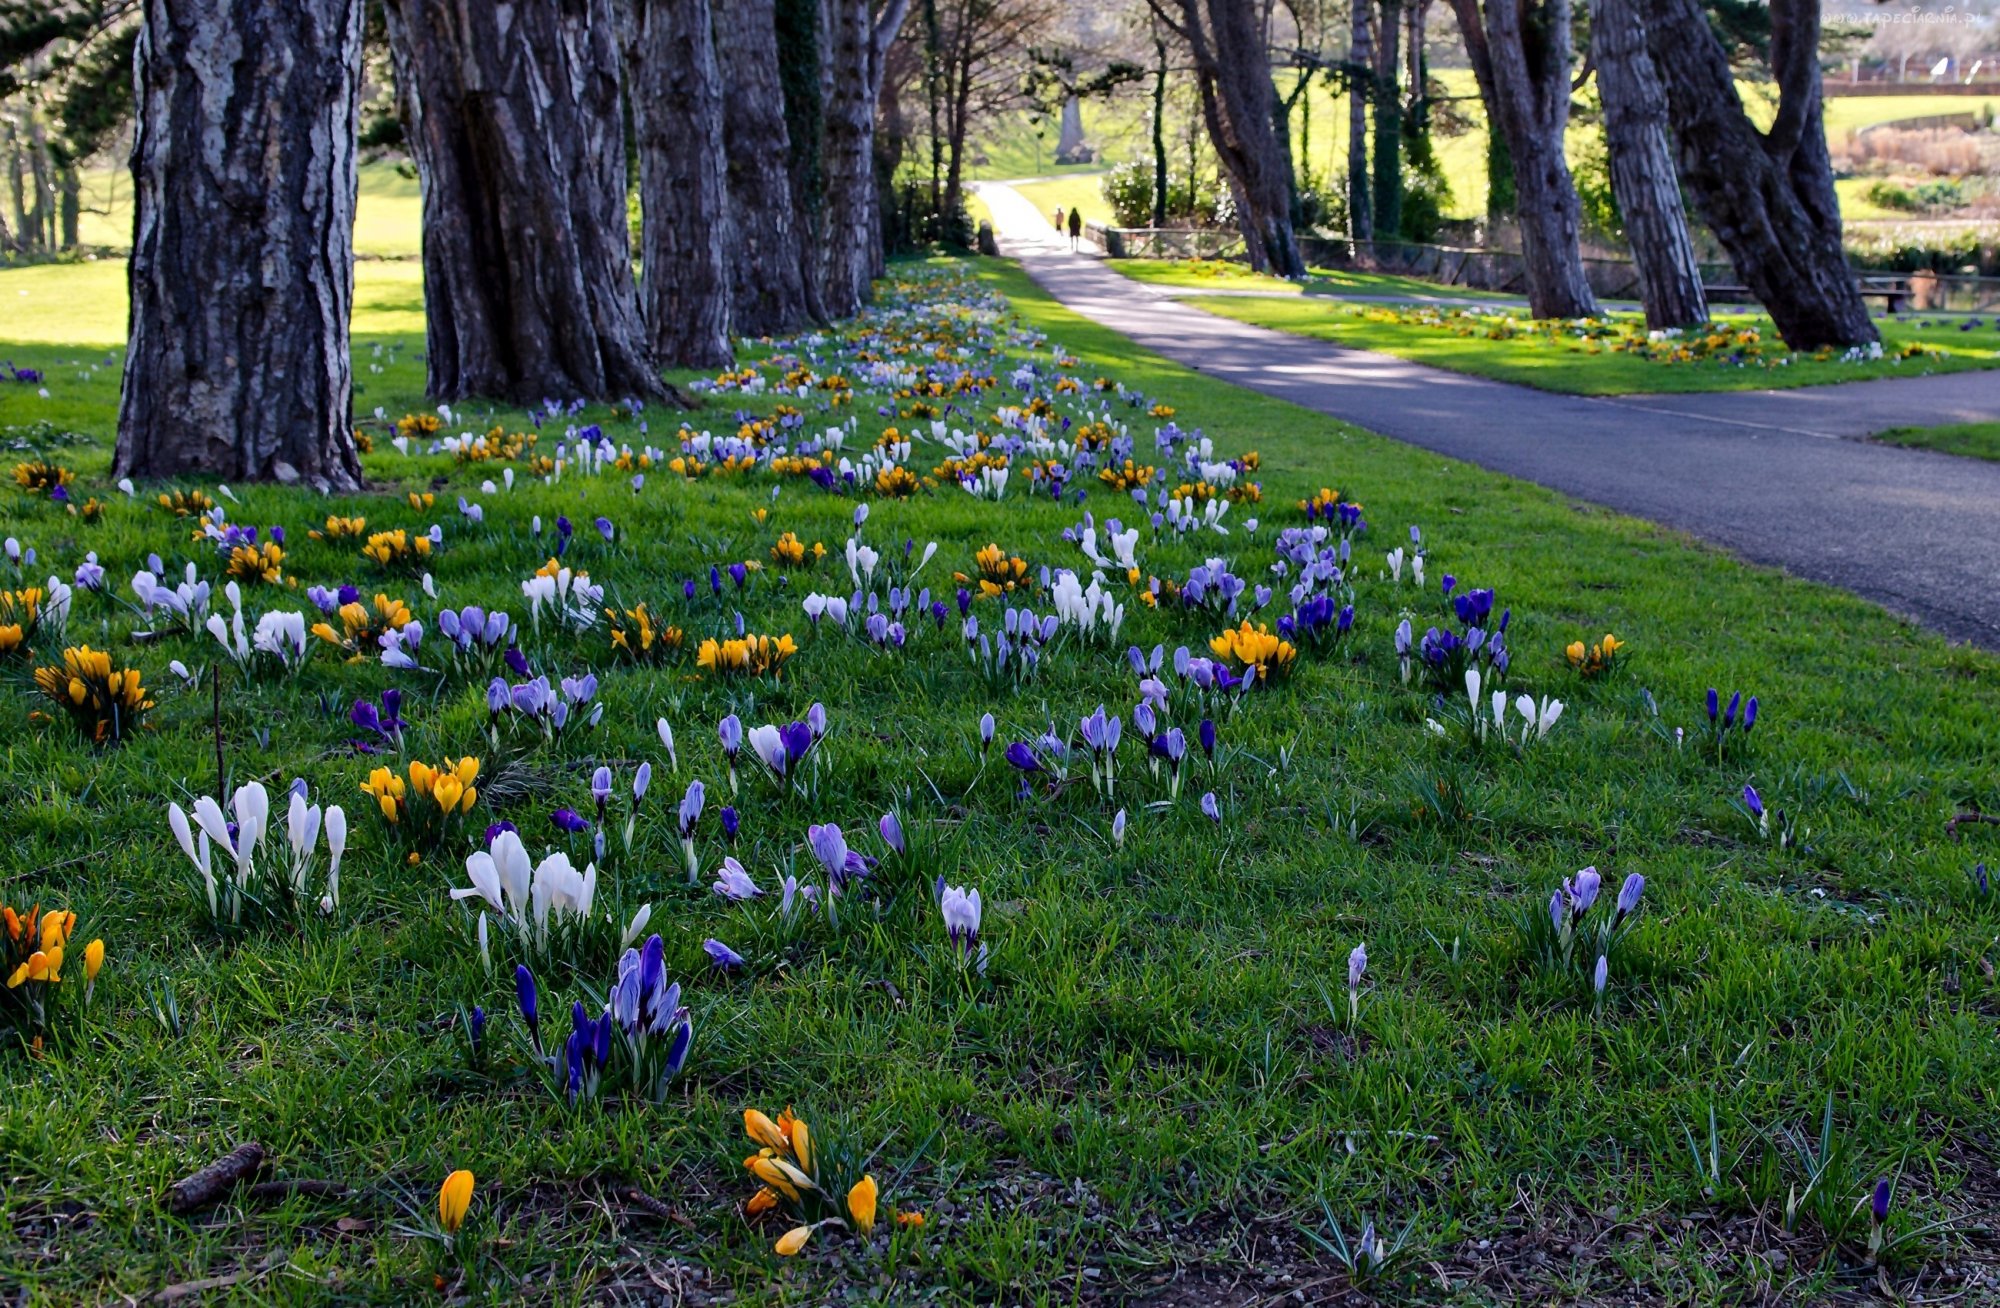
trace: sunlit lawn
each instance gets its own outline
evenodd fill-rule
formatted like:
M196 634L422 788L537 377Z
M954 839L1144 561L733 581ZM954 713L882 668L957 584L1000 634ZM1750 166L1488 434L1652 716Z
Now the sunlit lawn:
M415 1237L450 1166L477 1172L478 1299L656 1297L692 1269L743 1302L817 1304L863 1295L1046 1305L1127 1301L1246 1264L1331 1295L1347 1284L1327 1246L1369 1219L1409 1240L1380 1301L1818 1300L1868 1282L1854 1203L1879 1175L1894 1178L1892 1278L1978 1261L1989 1193L1998 906L1975 895L1969 865L2000 847L1984 827L1946 835L1955 810L2000 808L2000 660L1943 643L1846 594L1747 566L1661 530L1175 368L1055 305L1015 269L979 265L1020 317L1081 357L1076 378L1115 377L1234 455L1260 451L1263 502L1231 509L1232 534L1139 545L1146 571L1176 577L1210 554L1270 583L1271 537L1321 485L1363 501L1352 643L1219 716L1220 767L1194 760L1178 801L1143 761L1130 720L1114 799L1083 777L1021 797L1007 764L977 752L977 719L994 711L1005 746L1105 706L1129 717L1137 689L1124 644L1204 647L1219 620L1130 602L1123 639L1104 649L1063 641L1030 687L991 687L971 669L953 618L897 656L804 622L801 594L851 587L841 564L710 598L710 565L765 560L779 530L842 549L854 503L766 473L683 484L657 466L637 494L622 471L482 492L497 468L375 446L369 495L334 497L239 485L230 520L287 528L292 588L251 592L252 609L303 605L306 585L351 582L436 612L413 576L385 575L305 532L333 511L445 534L431 571L443 602L513 609L560 513L581 526L567 561L688 632L795 631L805 649L780 681L719 684L684 660L649 669L614 665L602 634L524 637L539 669L601 674L599 732L491 757L483 684L318 657L296 683L227 681L219 731L236 778L303 776L355 815L340 919L218 934L163 823L164 804L212 785L216 726L207 689L177 690L166 662L214 663L205 634L139 643L114 599L80 595L71 631L143 669L161 704L138 741L101 754L41 721L18 664L6 671L5 898L74 906L113 951L87 1024L38 1060L3 1052L0 1279L49 1304L106 1300L248 1271L239 1296L395 1304L435 1299L436 1247ZM591 766L655 768L636 853L607 858L607 894L649 898L699 1031L688 1071L664 1107L565 1108L526 1076L507 972L482 970L460 905L463 842L412 863L361 801L348 704L394 683L406 690L407 758L484 752L496 782L477 822L510 817L541 847L556 803L587 808ZM46 389L0 381L0 430L79 470L78 491L111 501L98 525L8 491L0 526L63 575L94 550L120 595L149 552L214 568L184 522L105 484L116 397L116 266L0 272L0 303L35 306L0 330L0 357L47 370ZM762 885L803 863L806 824L839 821L859 844L892 804L926 843L921 867L883 869L890 904L789 946L682 878L670 810L695 776L726 798L716 720L789 721L820 700L833 727L811 796L785 797L746 768L738 855ZM743 1218L742 1107L791 1105L860 1152L931 1224L871 1258L830 1230L787 1264ZM1402 684L1391 644L1396 623L1445 624L1444 573L1511 608L1512 688L1569 702L1550 738L1522 752L1427 730L1459 701ZM955 490L871 504L868 540L941 544L925 580L943 596L987 541L1051 567L1083 564L1060 533L1085 511L1013 488L997 506ZM1539 966L1523 936L1562 879L1587 865L1649 882L1599 1011L1583 973ZM423 410L414 265L362 267L357 409ZM274 1174L347 1182L351 1198L236 1202L187 1220L163 1215L166 1183L251 1137L270 1147ZM963 981L948 961L928 889L935 874L984 892L990 979ZM1701 705L1708 686L1761 697L1750 747L1716 756ZM1610 630L1629 643L1622 673L1586 683L1566 667L1563 646ZM1830 1098L1836 1155L1790 1232L1783 1213ZM1417 524L1430 551L1427 587L1392 583L1381 560ZM469 1067L453 1024L475 1002L493 1014L493 1061ZM669 411L636 422L589 408L613 440L673 444ZM1357 1034L1347 1032L1346 958L1364 940L1371 956ZM753 958L743 977L711 976L699 942L716 935ZM856 450L891 423L870 393L820 421L857 418ZM1784 848L1735 807L1750 782L1794 837ZM770 398L720 398L691 421L722 432ZM456 425L524 427L521 414L465 404ZM1140 521L1129 498L1092 486L1089 512ZM567 995L607 973L605 959L548 978ZM1719 1176L1690 1157L1714 1116ZM1154 421L1114 404L1150 458ZM677 766L654 733L663 715L679 732ZM482 527L458 517L458 495L485 504ZM725 852L712 825L699 845L707 868ZM179 1028L148 1014L171 994Z
M1877 439L1892 444L1929 449L1948 454L2000 461L2000 423L1967 423L1927 427L1897 427L1878 434Z

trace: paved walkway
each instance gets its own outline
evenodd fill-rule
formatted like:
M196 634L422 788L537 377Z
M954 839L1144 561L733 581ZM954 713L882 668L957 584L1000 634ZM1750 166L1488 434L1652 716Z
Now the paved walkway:
M1181 303L1170 292L1125 278L1100 259L1073 255L1033 206L1004 184L981 183L1003 252L1070 308L1193 370L1286 399L1373 431L1689 532L1755 561L1849 589L1957 639L2000 649L2000 464L1845 439L1900 424L2000 420L2000 372L1880 380L1798 390L1604 398L1566 396L1460 374L1227 320Z

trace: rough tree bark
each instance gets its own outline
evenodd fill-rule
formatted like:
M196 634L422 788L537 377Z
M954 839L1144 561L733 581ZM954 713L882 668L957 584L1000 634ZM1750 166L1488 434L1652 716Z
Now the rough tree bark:
M129 339L113 475L145 477L198 472L234 479L273 479L335 490L358 489L362 478L352 433L349 328L363 15L361 0L220 0L200 5L147 0L135 58L138 123L132 155L136 208L129 278Z
M407 138L421 181L429 393L442 399L490 395L521 403L560 398L659 397L668 391L649 357L631 264L619 24L613 0L550 0L529 4L468 4L458 0L383 0Z
M809 319L825 323L830 317L820 296L820 246L825 223L825 181L823 161L825 117L822 35L824 20L820 0L774 0L779 82L783 94L794 217L799 235L800 282Z
M1634 0L1591 0L1591 50L1599 84L1613 191L1626 227L1649 328L1688 327L1708 322L1709 312L1683 205L1666 126L1666 100L1645 45L1644 30Z
M1843 251L1840 215L1822 122L1818 43L1821 14L1816 0L1772 0L1770 58L1780 93L1778 112L1769 131L1759 131L1745 115L1726 54L1709 27L1699 0L1639 0L1649 50L1664 87L1683 183L1746 285L1762 301L1786 343L1796 350L1867 345L1880 340Z
M871 277L877 262L875 248L879 199L874 182L873 155L874 117L887 50L908 12L908 0L889 0L879 17L872 13L869 0L828 0L823 44L825 76L823 171L825 184L825 221L820 243L820 292L824 311L836 317L850 316L870 297Z
M1289 160L1281 156L1273 128L1272 107L1275 95L1259 7L1253 0L1149 0L1154 13L1187 41L1193 58L1204 123L1234 197L1251 267L1291 278L1305 275L1293 228Z
M1482 9L1481 0L1451 0L1492 122L1504 133L1512 164L1516 205L1531 312L1537 319L1594 316L1599 309L1583 269L1580 250L1580 207L1563 152L1571 92L1570 0L1486 0Z
M1371 29L1372 5L1365 0L1356 0L1351 6L1351 29L1348 68L1349 136L1347 173L1350 235L1358 242L1372 241L1374 232L1367 140L1367 108L1373 85L1373 46Z
M1400 238L1401 218L1402 105L1398 81L1401 61L1400 46L1402 6L1400 0L1380 0L1380 37L1375 46L1374 92L1375 98L1373 156L1374 177L1373 221L1384 238L1392 240Z
M789 333L808 322L799 233L788 164L792 154L780 77L774 0L715 0L718 61L725 95L724 132L732 238L729 263L733 283L732 326L741 335L756 336Z
M723 101L709 0L632 0L628 66L631 77L631 105L638 157L641 219L641 302L654 361L677 367L726 367L734 362L729 340L732 287L728 261L732 221L724 151Z

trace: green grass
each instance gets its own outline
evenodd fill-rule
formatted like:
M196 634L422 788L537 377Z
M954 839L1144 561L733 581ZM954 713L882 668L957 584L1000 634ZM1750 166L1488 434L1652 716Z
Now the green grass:
M333 497L239 485L232 521L287 527L295 590L252 590L249 608L302 606L304 586L349 581L438 606L305 531L330 512L366 513L371 527L444 525L439 594L525 613L519 583L549 552L530 515L582 524L570 555L624 605L645 599L694 638L734 627L799 633L804 649L781 681L720 685L685 664L635 670L610 664L603 639L526 638L538 669L600 672L606 715L597 732L493 756L478 678L401 675L319 654L296 683L226 679L219 734L234 778L304 776L354 816L340 917L217 933L162 819L165 802L211 786L216 744L208 690L176 690L167 661L214 662L206 636L133 641L134 618L110 597L78 596L70 632L143 669L161 704L126 748L96 753L32 712L24 670L7 669L6 900L72 906L112 950L95 1001L38 1060L7 1049L0 1276L39 1303L87 1302L234 1274L237 1298L396 1303L429 1298L439 1250L416 1236L450 1167L477 1173L478 1298L651 1296L679 1276L746 1302L812 1304L895 1285L934 1301L1051 1304L1225 1294L1245 1267L1336 1292L1326 1219L1412 1233L1381 1294L1394 1302L1750 1298L1769 1284L1767 1250L1786 1251L1785 1294L1809 1302L1861 1284L1862 1229L1834 1237L1865 1185L1895 1175L1893 1282L1982 1260L1965 1235L1986 1194L2000 905L1973 898L1966 867L1996 850L1990 827L1944 828L1961 807L2000 808L2000 661L1923 633L1846 594L1743 564L1666 532L1175 368L1057 306L1015 269L979 263L1018 320L1210 435L1222 453L1261 452L1262 529L1139 546L1146 570L1167 577L1218 551L1254 579L1294 501L1327 484L1365 501L1351 644L1220 717L1221 768L1198 767L1175 803L1126 735L1115 801L1081 779L1020 799L1006 765L975 750L979 714L994 711L1005 743L1135 699L1124 643L1202 646L1217 622L1130 605L1123 641L1102 650L1060 640L1034 686L992 690L970 670L954 628L886 656L800 618L799 594L845 577L756 575L742 598L682 600L679 579L765 553L781 529L841 550L854 505L767 473L684 484L657 467L636 496L622 471L480 491L498 469L375 446L371 494ZM555 803L587 808L590 766L655 768L636 852L612 847L603 896L650 900L699 1030L688 1071L664 1107L564 1108L525 1076L505 971L484 973L449 887L464 884L462 839L412 863L355 791L374 759L348 753L347 703L395 683L406 689L407 757L488 756L478 824L506 815L542 847ZM752 910L683 887L670 812L690 778L709 783L703 866L723 855L713 812L727 794L714 723L788 721L821 700L832 728L807 796L783 797L745 768L739 856L763 886L807 864L805 825L834 820L872 854L874 817L894 804L926 846L920 868L884 867L885 902L780 943ZM215 569L181 522L106 485L116 369L75 367L102 323L79 312L74 340L8 340L0 356L47 369L50 395L0 382L0 427L76 432L45 447L111 508L93 525L22 494L0 500L0 528L64 574L90 549L123 589L149 552ZM932 1220L874 1256L829 1230L787 1264L742 1220L742 1107L793 1105ZM1430 696L1399 681L1391 630L1446 621L1434 587L1447 571L1511 606L1512 687L1569 701L1552 736L1524 753L1429 734ZM1077 508L1025 497L1020 475L998 506L953 491L872 505L867 540L940 542L933 587L991 540L1037 564L1075 565ZM1563 877L1588 864L1649 883L1597 1014L1579 977L1532 963L1518 935ZM184 1220L159 1204L167 1183L246 1138L268 1146L274 1175L345 1181L354 1197L241 1202ZM983 891L990 974L968 981L949 963L926 887L934 874ZM362 409L422 409L418 335L361 335ZM1719 758L1698 739L1709 685L1762 697L1751 748ZM1793 1234L1778 1228L1830 1095L1839 1160ZM1583 683L1564 666L1563 645L1610 630L1630 643L1625 672ZM1751 782L1805 834L1788 849L1759 838L1731 802ZM591 412L615 441L671 443L674 415ZM1390 582L1379 559L1423 526L1431 589ZM467 1066L453 1015L476 1002L493 1014L491 1063ZM545 1005L608 980L609 954L543 974ZM1364 940L1371 956L1357 1042L1346 1035L1345 959ZM711 977L699 944L716 935L753 959L744 978ZM729 396L692 419L719 432L772 401ZM863 446L887 421L864 391L851 413ZM1715 1114L1721 1176L1689 1159ZM171 1034L147 1012L170 989L182 1024ZM1130 501L1094 488L1094 514L1131 517ZM678 729L678 766L654 735L661 715ZM457 495L486 505L483 528L460 522ZM1154 425L1120 404L1146 457ZM437 510L412 511L402 493L433 486ZM635 1207L631 1188L663 1200L670 1222ZM1004 383L963 417L1016 398Z
M1122 259L1111 265L1124 275L1145 283L1196 290L1250 290L1308 297L1353 295L1422 297L1461 296L1504 301L1520 298L1500 294L1486 295L1460 287L1452 287L1411 277L1333 269L1313 269L1303 283L1251 271L1247 265L1223 260L1182 260Z
M1050 219L1058 205L1067 211L1080 208L1086 220L1102 223L1112 223L1113 216L1109 203L1105 200L1102 189L1103 175L1099 173L1066 176L1057 180L1022 184L1016 189Z
M1595 395L1785 388L1889 376L1928 375L2000 367L2000 338L1988 332L1960 333L1951 319L1936 319L1932 326L1879 322L1885 350L1892 353L1911 345L1942 352L1942 356L1852 363L1786 355L1768 318L1761 315L1722 315L1731 328L1755 327L1768 348L1771 366L1739 366L1713 361L1657 363L1637 354L1608 351L1560 332L1556 338L1532 331L1502 339L1407 320L1410 310L1304 297L1293 299L1214 296L1189 300L1204 310L1244 322L1393 355L1420 363L1565 393ZM1637 316L1610 315L1612 319L1639 323Z
M360 165L354 239L356 254L365 259L414 259L421 254L420 232L421 200L418 181L395 162L381 161ZM130 171L121 164L95 167L83 174L83 212L78 226L82 245L123 251L131 247L133 198Z
M1965 423L1926 427L1899 427L1878 434L1876 439L1891 444L1936 450L1940 452L1968 457L2000 461L2000 423Z

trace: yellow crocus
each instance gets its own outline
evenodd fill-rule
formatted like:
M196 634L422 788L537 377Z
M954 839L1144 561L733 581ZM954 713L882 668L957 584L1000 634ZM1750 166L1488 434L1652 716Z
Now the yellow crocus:
M788 1149L790 1143L770 1117L756 1109L744 1109L744 1125L748 1137L766 1147L776 1150Z
M801 1170L810 1176L813 1170L812 1146L808 1125L801 1119L793 1118L790 1124L790 1136L791 1150Z
M439 1191L438 1208L440 1225L446 1233L455 1235L461 1227L467 1214L475 1185L475 1177L469 1169L459 1169L450 1173L444 1181Z
M801 1225L790 1230L776 1242L775 1250L779 1255L789 1257L797 1254L807 1242L813 1230L812 1226Z
M865 1176L849 1190L847 1197L847 1208L857 1230L864 1235L871 1233L876 1222L878 1199L878 1188L871 1175Z

